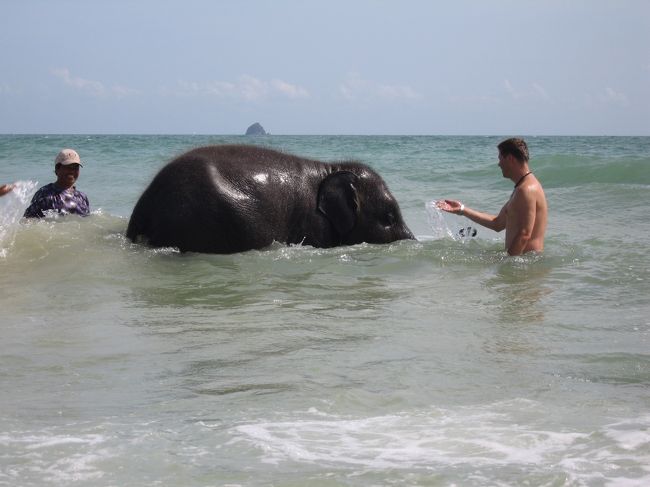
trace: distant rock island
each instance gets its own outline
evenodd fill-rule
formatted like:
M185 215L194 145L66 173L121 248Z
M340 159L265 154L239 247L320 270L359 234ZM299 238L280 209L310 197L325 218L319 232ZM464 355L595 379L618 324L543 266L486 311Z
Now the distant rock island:
M260 123L257 123L257 122L248 127L246 131L245 135L267 135L267 133Z

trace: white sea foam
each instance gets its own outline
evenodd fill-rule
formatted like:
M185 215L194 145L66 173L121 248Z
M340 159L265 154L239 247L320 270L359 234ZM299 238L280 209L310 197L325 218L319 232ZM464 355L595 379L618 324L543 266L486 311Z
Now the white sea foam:
M16 433L0 435L0 446L10 452L3 455L3 460L19 459L29 459L29 463L20 468L23 462L15 462L13 466L5 471L3 477L17 481L25 481L26 477L40 478L44 481L64 485L69 483L100 478L104 476L104 472L97 464L111 456L103 446L107 439L104 435L92 434L75 436L62 434L48 434L44 432L40 434L22 434Z
M605 479L610 472L619 476L610 478L612 485L639 485L636 479L622 479L620 468L633 466L642 473L650 463L648 452L650 417L641 418L635 424L636 430L621 432L622 423L604 426L599 431L555 430L538 428L535 424L527 424L516 416L526 401L520 400L493 404L482 407L465 407L452 410L441 409L364 418L323 417L318 413L311 419L295 421L261 422L238 426L235 434L256 446L262 453L261 461L272 464L292 462L326 465L331 468L371 470L429 470L447 467L459 468L470 466L478 473L484 470L519 468L539 475L556 470L559 464L567 477L578 483L598 478ZM594 434L614 438L614 444L588 446Z
M650 452L650 415L646 415L636 420L626 420L610 425L605 429L604 434L609 438L616 442L617 446L624 450L633 451L643 448ZM650 458L649 456L648 467L650 472Z

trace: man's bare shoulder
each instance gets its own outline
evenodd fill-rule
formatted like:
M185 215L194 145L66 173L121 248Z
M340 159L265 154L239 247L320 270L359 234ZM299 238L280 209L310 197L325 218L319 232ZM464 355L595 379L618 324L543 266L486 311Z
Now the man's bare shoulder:
M520 196L526 199L534 199L545 198L544 190L541 184L537 178L533 176L527 181L515 190L513 197Z
M544 190L540 182L535 178L529 178L531 179L517 188L512 198L512 210L518 212L527 212L536 215L534 219L539 219L540 226L545 227L546 216L548 209L547 201L545 195Z

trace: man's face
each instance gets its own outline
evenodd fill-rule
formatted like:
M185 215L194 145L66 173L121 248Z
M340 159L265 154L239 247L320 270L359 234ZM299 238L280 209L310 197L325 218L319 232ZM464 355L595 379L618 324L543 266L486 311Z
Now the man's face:
M498 161L498 165L502 172L503 178L509 178L510 176L511 158L513 157L510 155L504 155L499 151Z
M57 176L57 182L60 186L65 187L70 187L74 185L79 176L80 168L80 164L70 164L68 165L61 165L56 168L55 172Z

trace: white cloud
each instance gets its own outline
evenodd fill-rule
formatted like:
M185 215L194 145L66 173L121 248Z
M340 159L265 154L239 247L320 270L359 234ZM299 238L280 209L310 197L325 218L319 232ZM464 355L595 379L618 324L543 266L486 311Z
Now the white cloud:
M414 100L422 97L418 92L408 85L389 85L363 79L357 73L351 73L339 86L339 93L346 99L351 101L358 100Z
M275 79L270 83L278 92L282 93L289 98L295 99L300 98L309 98L309 92L305 89L299 86L290 84L280 80Z
M622 106L629 106L629 102L628 98L626 94L615 90L608 86L605 90L604 94L599 95L599 100L604 103L611 104L616 104Z
M235 94L237 94L246 100L253 101L267 97L269 93L269 84L252 76L245 75L239 78L239 83L235 85Z
M164 96L210 96L222 98L238 99L248 101L253 101L275 97L294 99L309 98L310 94L306 88L277 79L269 81L261 80L249 75L242 75L236 82L222 81L198 82L194 81L179 81L175 88L169 89L165 88L159 91Z
M102 82L89 80L78 77L72 76L67 68L58 68L52 70L52 74L63 81L65 85L88 93L97 96L104 96L106 93L106 89Z
M538 96L545 100L549 100L551 99L547 92L545 88L536 82L532 84L533 91L537 93Z
M131 88L120 85L113 85L111 88L111 93L118 98L122 98L128 96L136 95L140 93L139 91Z
M175 89L163 89L159 92L164 95L192 96L197 95L228 96L235 90L235 86L231 83L221 82L200 83L192 81L179 81Z
M583 93L581 99L584 105L591 108L606 105L617 105L621 107L628 107L630 104L628 96L625 93L616 91L610 87L606 87L602 92L595 94L588 92Z
M521 96L513 87L508 79L504 79L504 86L506 90L511 97L516 100L520 98Z
M119 98L135 94L138 92L130 88L119 85L113 85L108 87L103 83L99 81L86 79L72 75L68 68L57 68L52 70L52 74L56 77L62 80L65 85L80 91L96 97L114 96Z
M0 95L13 95L18 94L22 91L21 90L11 85L4 83L0 83Z
M552 101L552 99L543 85L538 82L533 82L527 87L522 90L517 88L511 83L509 79L503 79L503 86L507 96L483 95L479 93L475 94L455 94L449 97L449 101L455 104L468 105L493 106L506 102L511 103L507 100L522 101L533 101L537 100L548 101Z
M497 97L486 95L451 95L448 99L451 103L461 105L484 106L492 106L497 105L502 103L501 99Z
M513 100L522 100L526 99L531 100L537 99L538 100L551 101L551 98L545 88L539 82L533 82L530 86L525 88L522 90L516 89L508 79L504 79L503 83L506 91Z

